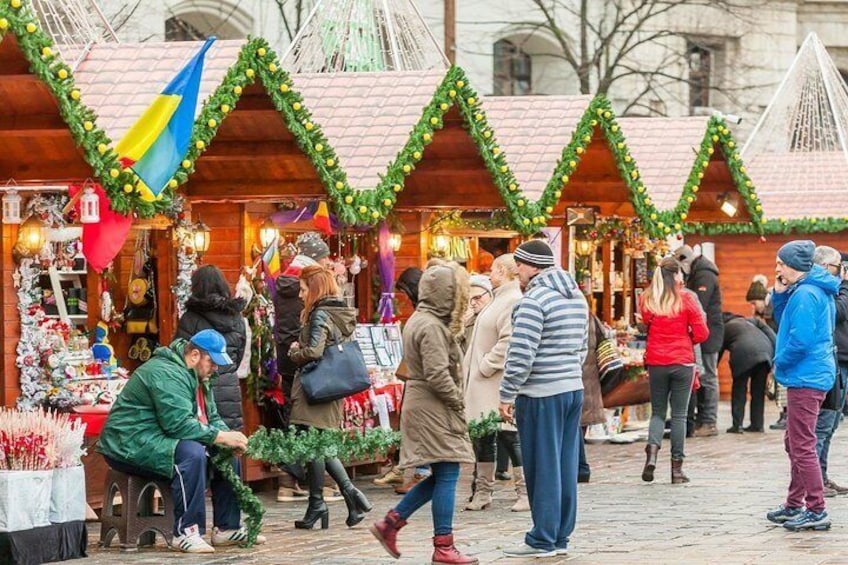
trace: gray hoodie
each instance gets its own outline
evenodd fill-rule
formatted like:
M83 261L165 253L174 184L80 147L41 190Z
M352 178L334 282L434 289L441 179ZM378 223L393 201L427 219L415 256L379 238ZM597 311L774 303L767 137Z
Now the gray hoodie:
M518 394L533 397L546 397L582 389L582 365L587 355L588 327L588 306L585 298L570 274L555 266L543 271L531 280L522 299L515 308L512 319L513 331L509 344L504 377L501 384L500 397L502 402L513 402Z

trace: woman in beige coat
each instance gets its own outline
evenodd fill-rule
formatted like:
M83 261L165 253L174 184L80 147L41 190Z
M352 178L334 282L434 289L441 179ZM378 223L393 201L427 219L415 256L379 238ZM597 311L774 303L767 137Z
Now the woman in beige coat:
M491 303L479 313L464 361L466 415L469 420L483 418L499 408L499 391L505 363L508 344L512 331L511 317L514 305L522 298L515 262L511 254L500 256L493 262L491 276L494 297ZM494 486L497 443L497 432L474 441L476 461L473 489L474 495L465 510L483 510L491 505ZM530 511L525 491L519 449L513 461L518 499L512 511Z
M431 466L432 474L412 488L394 509L371 527L371 531L390 555L396 558L400 555L396 545L398 531L412 514L431 500L434 526L434 545L433 564L476 564L479 560L464 556L454 547L452 524L457 483L461 464L474 462L466 421L461 370L461 354L456 339L463 330L463 317L468 304L469 286L467 272L454 263L428 268L422 276L419 286L419 304L403 330L404 360L407 367L407 380L401 416L401 446L400 467L405 468L427 464Z

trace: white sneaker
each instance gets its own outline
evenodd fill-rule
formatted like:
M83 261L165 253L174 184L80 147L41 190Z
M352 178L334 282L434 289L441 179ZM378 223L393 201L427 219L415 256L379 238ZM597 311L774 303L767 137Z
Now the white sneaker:
M248 534L246 527L242 527L237 530L221 530L216 527L213 530L211 541L212 545L217 547L241 545L247 542ZM266 543L266 539L263 535L258 535L256 541L256 545L260 545Z
M198 526L194 525L185 529L184 534L173 538L170 546L172 549L186 553L214 553L215 549L207 543L200 535Z

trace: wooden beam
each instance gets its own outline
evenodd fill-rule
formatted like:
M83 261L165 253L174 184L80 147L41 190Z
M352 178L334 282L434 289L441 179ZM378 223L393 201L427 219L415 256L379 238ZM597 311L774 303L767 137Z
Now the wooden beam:
M199 160L213 159L217 160L250 159L258 157L287 156L294 154L302 155L302 152L295 141L225 141L214 140L207 150L203 153Z
M326 192L322 184L317 181L285 181L275 182L261 181L253 182L235 181L231 182L213 181L208 182L193 180L187 185L186 196L191 200L219 200L238 201L261 200L281 200L294 197L321 198L327 198Z
M54 129L70 135L69 129L67 125L58 114L46 115L0 115L0 136L11 135L55 135Z

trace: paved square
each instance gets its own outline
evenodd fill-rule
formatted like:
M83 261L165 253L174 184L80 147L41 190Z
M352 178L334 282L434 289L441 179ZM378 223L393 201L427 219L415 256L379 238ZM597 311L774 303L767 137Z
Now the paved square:
M826 499L835 526L828 532L789 533L765 520L766 510L782 502L788 483L788 460L783 450L782 433L731 435L723 433L729 422L729 407L724 403L720 414L721 432L717 438L688 439L685 469L692 481L689 485L670 485L668 440L663 443L655 484L644 484L640 478L645 443L587 446L593 482L579 486L579 514L569 556L541 560L504 558L501 549L521 541L530 521L529 513L510 513L513 497L508 483L498 482L493 510L465 513L461 509L469 492L470 469L464 469L455 518L455 532L460 550L479 558L481 563L578 563L582 564L689 563L848 564L848 496ZM120 554L117 549L98 549L99 524L90 524L90 563L160 564L164 563L349 564L430 564L432 527L428 506L421 510L399 536L399 546L404 556L398 562L388 557L367 530L368 519L352 530L344 527L345 503L331 503L330 530L296 531L292 522L302 516L306 503L277 504L271 491L261 494L267 509L264 531L269 543L249 550L229 549L205 556L190 556L169 551L163 546L142 549L136 554ZM848 483L847 431L839 429L831 448L831 476L838 482ZM400 499L388 488L376 487L368 480L356 481L374 503L373 520L379 517ZM777 417L771 405L765 421L771 424Z

